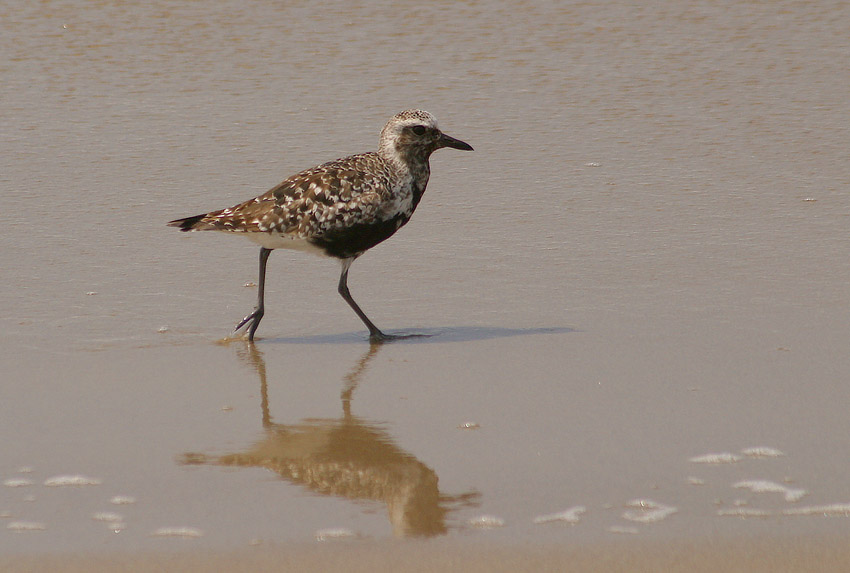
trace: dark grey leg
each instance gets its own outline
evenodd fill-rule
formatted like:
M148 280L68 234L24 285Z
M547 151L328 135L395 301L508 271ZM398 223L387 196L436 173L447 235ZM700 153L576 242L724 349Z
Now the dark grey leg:
M370 340L373 342L378 342L390 339L390 337L383 334L369 319L352 298L347 285L347 278L349 269L355 258L342 259L342 271L340 277L338 288L338 292L354 311L367 327L370 333Z
M264 292L266 268L267 261L272 250L261 246L259 260L259 274L258 295L257 304L253 312L246 316L234 329L234 333L238 331L247 324L250 323L248 330L248 340L253 342L255 333L264 315Z

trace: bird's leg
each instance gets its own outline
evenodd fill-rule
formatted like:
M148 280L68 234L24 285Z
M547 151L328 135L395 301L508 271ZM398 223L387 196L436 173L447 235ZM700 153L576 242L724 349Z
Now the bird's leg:
M234 333L238 332L244 326L249 323L248 332L248 340L253 342L255 333L264 314L264 292L266 268L267 261L272 250L261 246L259 260L259 272L258 297L256 306L254 311L241 320L234 329Z
M352 298L347 285L347 278L349 268L355 259L354 258L342 259L342 271L340 277L338 288L338 292L349 305L368 328L370 335L370 341L375 342L381 342L393 338L384 334L373 324Z

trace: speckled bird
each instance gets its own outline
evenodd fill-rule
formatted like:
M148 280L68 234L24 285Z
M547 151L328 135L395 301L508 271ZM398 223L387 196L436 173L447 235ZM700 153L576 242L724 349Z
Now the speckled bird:
M264 315L264 291L267 260L273 249L292 249L335 258L341 261L342 267L338 287L339 293L368 328L371 342L378 342L394 338L385 334L373 324L352 298L347 285L348 271L354 260L371 248L389 238L410 219L425 191L430 175L429 158L434 151L443 147L472 151L471 145L441 133L434 115L422 110L406 110L392 117L381 131L378 151L354 155L328 162L293 175L260 196L232 207L172 221L167 224L185 231L215 230L241 235L260 245L258 297L255 309L236 325L234 334L247 327L247 339L251 342Z

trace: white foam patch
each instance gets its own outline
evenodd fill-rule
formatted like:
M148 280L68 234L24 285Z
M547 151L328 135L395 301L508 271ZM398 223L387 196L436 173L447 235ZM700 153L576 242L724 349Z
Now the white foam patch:
M18 532L29 531L42 531L47 529L46 525L40 522L20 521L15 521L7 524L7 529Z
M477 517L471 518L468 522L472 527L487 528L494 528L503 527L505 524L505 520L499 517L491 515L482 515Z
M356 534L351 529L339 527L341 528L327 528L316 531L315 535L316 541L324 541L355 538Z
M711 453L689 458L689 461L693 463L714 464L728 464L735 463L741 460L742 456L727 452L721 453Z
M49 478L45 480L44 485L50 487L68 487L99 485L102 483L100 479L87 477L82 475L60 475Z
M132 504L136 503L136 499L134 497L122 495L117 495L112 497L109 501L111 504L118 505L125 505Z
M623 512L622 517L627 520L645 524L660 522L679 510L675 507L659 503L649 499L636 499L626 503L627 507L633 508Z
M33 481L29 479L25 478L10 478L3 481L3 486L8 487L24 487L33 485Z
M779 493L783 494L786 501L791 502L799 501L803 497L809 493L806 490L789 488L788 486L767 480L744 480L733 484L733 488L744 489L748 489L754 493Z
M183 526L184 527L161 527L154 531L151 535L157 537L169 537L192 538L198 538L203 536L203 532L199 529L196 528Z
M739 507L739 508L719 510L717 511L717 515L722 516L745 518L764 518L769 517L773 514L770 511L758 509Z
M785 456L784 452L774 448L761 446L742 449L741 453L745 456L755 458L773 458Z
M539 516L534 518L533 523L538 524L556 522L560 521L575 524L580 521L581 517L586 511L586 506L575 506L560 512Z
M821 515L825 517L834 516L850 516L850 503L836 503L827 505L807 506L784 510L782 515L805 515L809 516L814 515Z
M96 521L100 521L110 523L115 523L123 521L123 516L117 513L113 512L97 512L92 515L92 519Z

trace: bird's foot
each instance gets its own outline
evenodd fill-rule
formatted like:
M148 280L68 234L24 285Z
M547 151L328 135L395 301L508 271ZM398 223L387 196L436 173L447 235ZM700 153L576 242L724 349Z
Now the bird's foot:
M370 336L369 338L370 344L381 344L386 342L390 342L414 338L422 338L432 336L429 334L407 333L403 334L387 334L378 330L370 332Z
M247 338L250 342L254 340L254 334L264 314L264 310L262 307L258 307L251 313L243 318L235 327L232 334L236 334L242 329L247 326Z
M393 340L395 337L392 335L387 335L380 331L371 331L369 338L370 344L381 344Z

